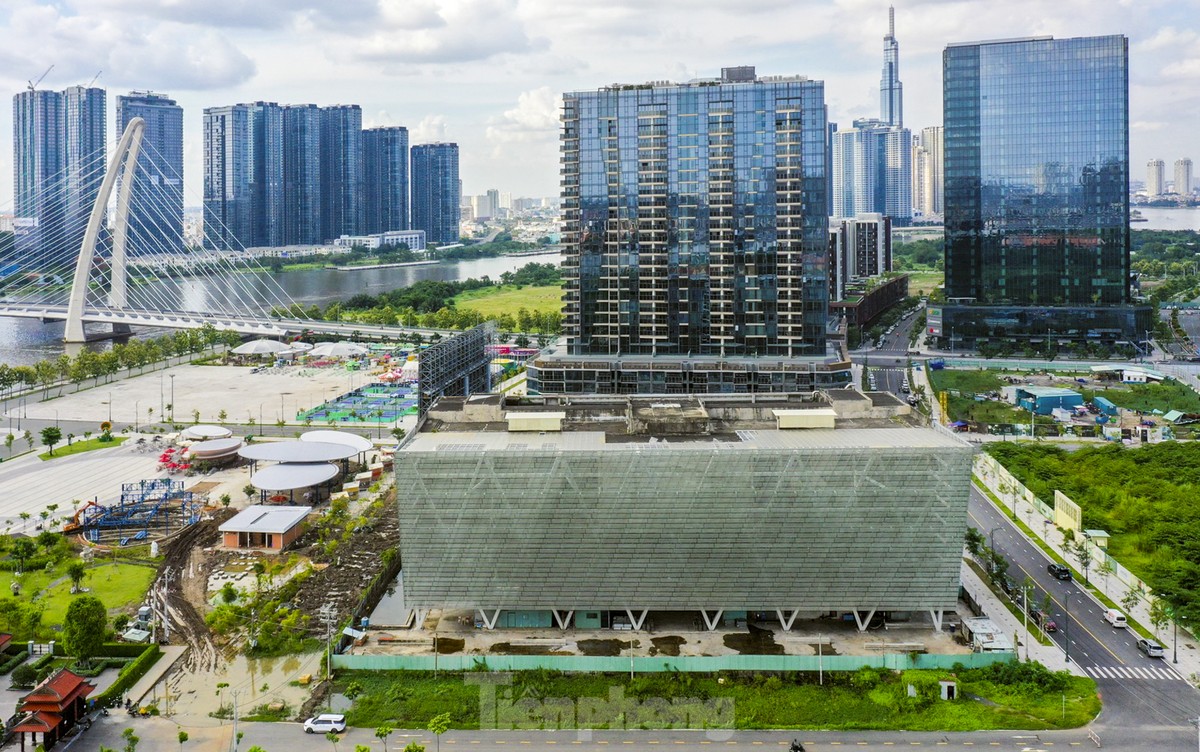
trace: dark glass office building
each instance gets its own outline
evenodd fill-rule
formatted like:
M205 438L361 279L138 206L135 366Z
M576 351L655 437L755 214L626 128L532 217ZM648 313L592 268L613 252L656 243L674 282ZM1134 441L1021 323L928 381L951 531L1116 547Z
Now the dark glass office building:
M409 193L409 149L408 130L403 127L383 127L366 130L362 133L363 145L363 183L364 223L362 232L370 234L409 229L408 197Z
M424 230L428 243L445 244L458 242L461 195L461 187L459 175L459 146L454 143L434 143L413 146L411 150L412 186L412 229Z
M1149 307L1132 305L1130 288L1128 174L1128 85L1127 40L1123 35L1059 40L1042 38L951 45L944 52L945 189L945 257L947 306L929 311L930 332L952 347L994 339L1115 342L1140 340L1153 324Z
M116 97L116 124L115 136L118 141L131 120L137 116L145 120L145 129L133 185L130 213L128 251L132 254L180 252L183 248L183 109L171 98L151 92L133 92Z
M543 356L529 368L531 388L540 392L571 391L613 393L802 391L813 388L818 378L810 366L826 357L827 277L827 122L823 83L802 77L758 77L753 67L724 68L721 78L680 84L654 83L565 94L562 138L566 347Z

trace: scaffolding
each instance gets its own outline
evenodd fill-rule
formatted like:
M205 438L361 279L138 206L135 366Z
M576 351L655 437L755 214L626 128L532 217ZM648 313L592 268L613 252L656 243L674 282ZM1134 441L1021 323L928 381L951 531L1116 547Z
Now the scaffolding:
M490 356L486 349L494 337L494 324L486 322L421 352L418 362L419 406L419 415L423 416L437 399L443 396L468 396L474 393L490 391Z
M129 545L167 536L199 520L203 501L192 492L184 490L184 483L166 478L158 478L123 484L119 503L105 506L93 500L76 512L73 521L65 527L64 532L82 534L91 543Z

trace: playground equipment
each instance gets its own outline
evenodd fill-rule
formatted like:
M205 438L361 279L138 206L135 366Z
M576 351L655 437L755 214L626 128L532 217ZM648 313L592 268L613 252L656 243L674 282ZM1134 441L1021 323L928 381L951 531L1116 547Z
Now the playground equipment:
M166 478L158 478L123 484L120 501L112 505L104 505L91 500L76 512L71 522L64 527L65 534L82 534L92 543L124 546L170 535L176 531L199 520L203 501L184 489L184 483Z

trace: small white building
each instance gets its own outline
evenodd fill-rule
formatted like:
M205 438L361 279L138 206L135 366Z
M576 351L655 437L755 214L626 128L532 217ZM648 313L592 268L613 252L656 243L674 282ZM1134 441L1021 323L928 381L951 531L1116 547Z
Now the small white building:
M385 246L396 246L404 243L412 252L424 252L426 248L425 230L394 230L381 233L366 235L343 235L333 242L336 247L349 249L357 245L371 250L375 250Z

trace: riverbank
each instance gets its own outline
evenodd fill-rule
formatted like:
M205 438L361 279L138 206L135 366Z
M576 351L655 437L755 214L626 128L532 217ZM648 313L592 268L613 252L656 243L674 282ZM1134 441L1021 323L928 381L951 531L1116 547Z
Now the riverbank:
M396 268L418 266L435 265L443 262L439 260L433 259L417 261L376 264L369 264L342 266L337 266L331 267L335 270L344 272L379 269Z

